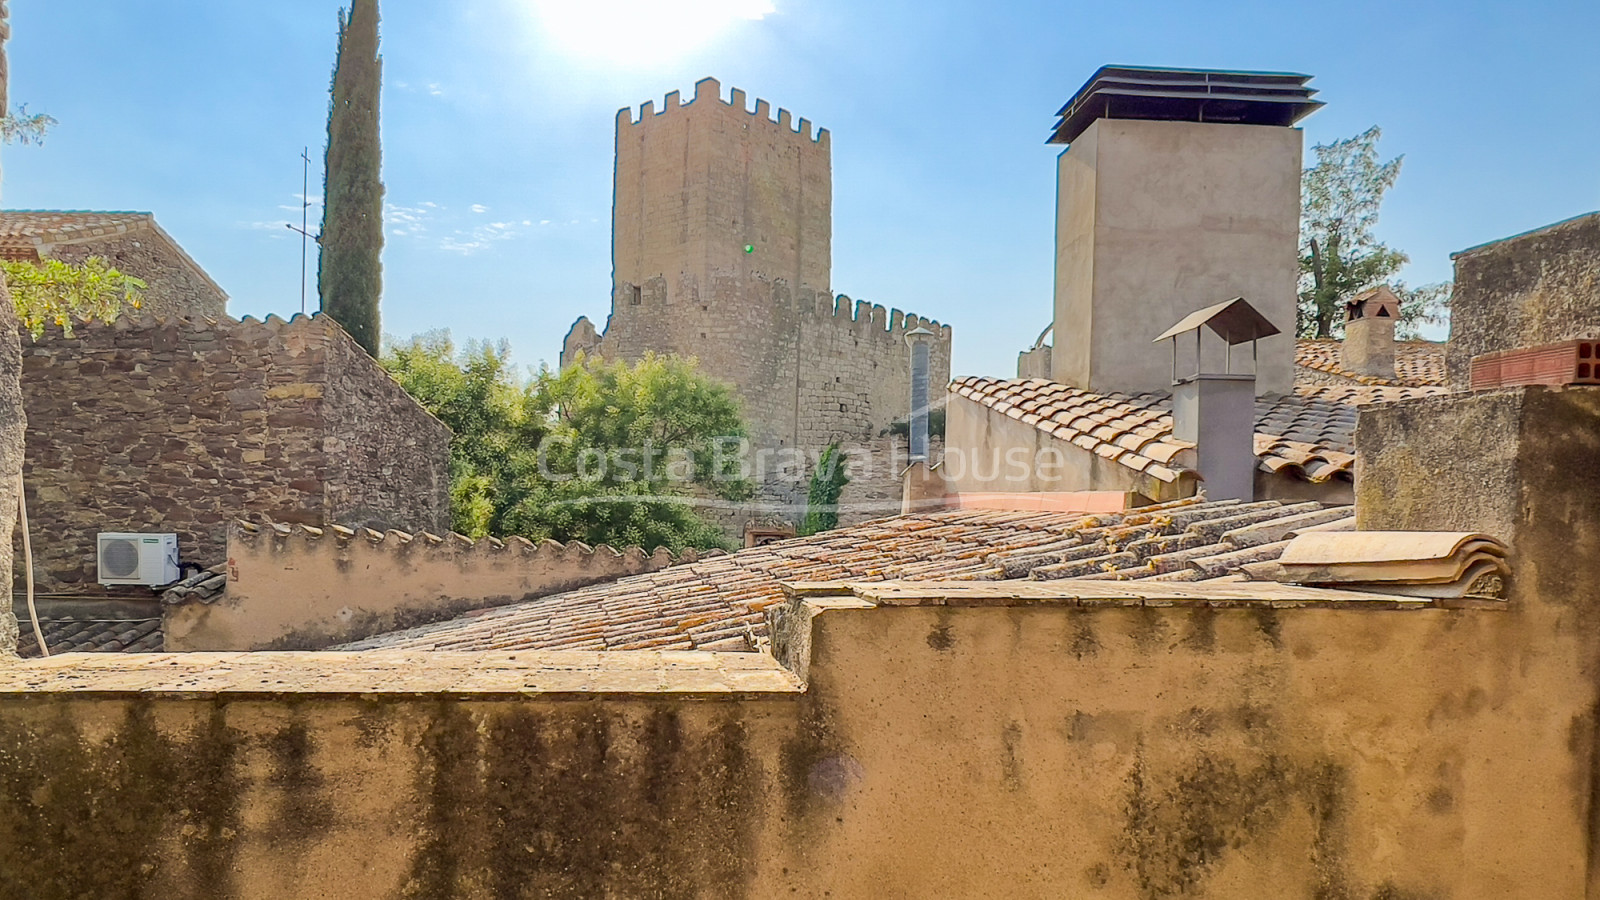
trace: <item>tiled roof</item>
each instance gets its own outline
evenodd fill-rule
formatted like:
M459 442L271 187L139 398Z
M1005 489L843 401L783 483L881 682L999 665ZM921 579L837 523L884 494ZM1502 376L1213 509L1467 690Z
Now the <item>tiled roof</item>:
M163 648L162 621L159 616L144 618L97 617L92 615L73 615L55 616L41 612L40 626L51 655L70 652L160 652ZM19 617L18 654L25 658L40 657L38 643L30 620L24 611Z
M1360 406L1375 403L1383 403L1451 393L1451 389L1444 386L1411 386L1351 384L1345 385L1313 384L1315 385L1296 385L1295 393L1305 398L1350 406Z
M1159 391L1132 395L1118 393L1100 394L1041 379L1002 379L974 376L953 381L952 392L1142 473L1171 483L1184 475L1197 476L1193 445L1173 438L1170 395ZM1321 484L1333 478L1351 480L1353 471L1353 435L1357 412L1353 407L1295 395L1265 395L1256 400L1256 450L1261 470Z
M116 212L29 210L0 210L0 249L9 255L15 251L33 251L40 242L56 242L84 239L122 233L153 222L153 215L147 212Z
M1444 344L1425 341L1397 341L1395 345L1396 377L1388 378L1357 374L1344 369L1342 341L1331 339L1300 339L1296 345L1296 365L1302 367L1346 379L1355 384L1415 387L1444 385L1447 381Z
M574 649L607 650L662 649L750 649L766 637L765 609L783 599L782 582L959 581L1082 577L1194 581L1227 575L1240 564L1276 559L1287 535L1300 529L1342 527L1353 521L1351 508L1308 503L1201 501L1192 499L1120 513L1087 515L1055 512L960 510L894 517L741 551L729 555L362 640L336 649Z

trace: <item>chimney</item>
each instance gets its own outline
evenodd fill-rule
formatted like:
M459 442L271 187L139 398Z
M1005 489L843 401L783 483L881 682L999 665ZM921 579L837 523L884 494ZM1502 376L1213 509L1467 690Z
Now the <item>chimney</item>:
M1167 363L1145 343L1149 325L1176 320L1192 310L1196 298L1245 297L1272 322L1292 323L1296 314L1303 141L1295 123L1321 106L1306 74L1109 66L1099 69L1063 108L1049 143L1067 146L1058 158L1054 320L1059 324L1050 358L1052 380L1088 391L1138 393L1168 388ZM1255 370L1258 393L1292 391L1295 346L1291 335L1263 340ZM1214 368L1221 358L1206 358Z
M1154 340L1172 340L1173 437L1196 445L1197 465L1209 500L1253 500L1256 459L1254 447L1257 341L1280 331L1242 297L1194 312ZM1223 372L1205 372L1205 360L1217 353L1205 351L1204 331L1211 331L1222 342ZM1250 343L1251 372L1234 373L1235 347ZM1193 360L1192 374L1180 377L1180 355Z
M1352 373L1389 379L1395 378L1395 328L1400 312L1400 301L1387 285L1379 285L1356 295L1346 306L1345 336L1342 347L1342 367Z
M911 352L911 407L908 422L909 457L912 463L928 462L929 428L928 420L931 364L930 359L933 332L921 326L906 333L905 338Z

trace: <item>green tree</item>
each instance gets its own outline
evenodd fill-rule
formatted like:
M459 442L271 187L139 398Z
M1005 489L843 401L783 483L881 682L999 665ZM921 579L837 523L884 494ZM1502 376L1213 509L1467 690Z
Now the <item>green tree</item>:
M836 441L827 447L822 454L811 480L808 495L807 511L798 533L802 537L833 529L838 526L838 505L843 489L851 481L839 445Z
M0 141L6 144L16 143L24 145L33 144L42 144L48 130L58 124L58 120L47 114L30 114L25 103L15 110L0 116Z
M146 286L142 280L121 273L102 258L90 257L83 264L73 265L52 258L37 262L6 260L0 262L20 324L37 339L50 322L62 327L69 337L75 321L114 321L124 308L140 309L142 305L142 292Z
M1360 291L1390 279L1408 260L1406 255L1379 242L1373 234L1383 197L1399 176L1403 157L1381 162L1376 147L1382 131L1375 126L1354 137L1313 147L1317 163L1304 171L1302 184L1300 300L1297 332L1303 337L1331 338L1342 324L1343 304Z
M700 375L691 361L649 357L632 366L618 364L575 367L561 374L542 371L527 379L517 378L505 345L473 344L458 352L445 333L431 333L401 344L391 341L381 362L415 398L452 428L452 516L454 529L471 536L497 535L676 550L727 546L725 538L697 512L705 498L739 500L750 494L734 450L746 432L732 392Z
M384 189L381 179L381 153L379 123L381 72L378 30L379 10L377 0L354 0L350 10L339 13L339 48L332 84L325 167L324 202L318 282L323 311L339 323L369 354L379 355L382 268Z

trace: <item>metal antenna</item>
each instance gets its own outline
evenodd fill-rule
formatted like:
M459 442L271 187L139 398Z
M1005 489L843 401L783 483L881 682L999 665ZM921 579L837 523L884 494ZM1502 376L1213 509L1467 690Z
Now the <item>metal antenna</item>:
M307 264L308 240L320 242L320 235L313 235L309 233L308 211L311 204L309 198L309 168L311 161L308 147L302 151L303 169L302 213L302 226L298 228L286 223L287 229L299 233L302 237L301 315L307 312Z

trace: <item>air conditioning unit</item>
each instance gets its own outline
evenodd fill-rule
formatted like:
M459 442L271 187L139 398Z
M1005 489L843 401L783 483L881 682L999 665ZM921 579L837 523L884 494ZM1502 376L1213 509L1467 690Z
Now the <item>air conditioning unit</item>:
M141 585L156 586L170 584L180 580L177 534L99 533L98 538L98 582L104 585Z

